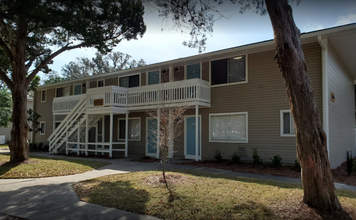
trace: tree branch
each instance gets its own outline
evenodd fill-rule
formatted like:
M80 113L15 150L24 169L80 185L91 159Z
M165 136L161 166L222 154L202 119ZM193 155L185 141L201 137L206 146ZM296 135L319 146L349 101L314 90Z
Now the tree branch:
M63 52L66 51L82 47L86 44L82 43L81 44L77 44L79 45L69 47L68 44L60 49L53 53L41 62L39 66L37 66L27 78L28 82L32 82L31 81L43 67L44 67L54 58Z
M0 35L0 47L3 48L3 49L7 55L11 62L13 59L13 55L11 51L8 47L5 42Z
M3 70L0 69L0 79L4 81L11 91L13 89L14 85L13 83Z

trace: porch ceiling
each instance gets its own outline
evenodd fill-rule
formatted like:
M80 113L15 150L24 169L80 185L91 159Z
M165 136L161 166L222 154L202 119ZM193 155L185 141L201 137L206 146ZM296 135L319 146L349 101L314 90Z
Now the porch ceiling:
M356 33L355 29L353 29L346 32L334 35L329 37L330 42L334 48L344 64L347 69L351 74L355 81L356 79L356 65L355 61L356 55Z

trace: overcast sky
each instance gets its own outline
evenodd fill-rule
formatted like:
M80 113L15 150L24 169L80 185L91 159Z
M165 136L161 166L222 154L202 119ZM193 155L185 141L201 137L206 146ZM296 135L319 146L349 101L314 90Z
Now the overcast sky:
M198 50L189 48L181 44L185 40L189 40L189 35L183 33L179 30L172 30L171 25L164 23L158 16L156 12L151 10L146 10L144 18L147 26L147 30L143 37L137 40L123 41L113 50L129 54L136 60L143 59L148 64L150 64L180 58L198 54ZM239 4L232 5L227 1L221 10L228 19L223 18L215 22L214 27L214 32L208 38L206 49L203 53L209 52L261 41L273 39L273 33L271 24L268 15L261 16L250 11L243 14L239 14ZM307 32L356 22L356 0L302 0L298 6L294 1L292 4L295 23L302 32ZM93 57L96 51L93 49L78 49L63 53L54 59L54 64L49 67L55 71L60 72L62 66L72 61L75 61L76 57Z

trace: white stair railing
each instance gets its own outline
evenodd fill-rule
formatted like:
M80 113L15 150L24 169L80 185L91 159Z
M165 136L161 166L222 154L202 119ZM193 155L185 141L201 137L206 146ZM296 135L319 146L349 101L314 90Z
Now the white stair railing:
M67 132L74 131L73 127L81 120L86 109L86 97L83 97L68 114L60 124L52 133L47 140L49 143L49 153L53 154L58 153L58 149L63 145L66 139Z

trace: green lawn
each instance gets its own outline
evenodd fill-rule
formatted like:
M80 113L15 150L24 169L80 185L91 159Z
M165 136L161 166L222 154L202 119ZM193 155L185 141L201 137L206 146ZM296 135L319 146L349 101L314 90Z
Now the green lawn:
M9 155L0 154L0 179L21 178L37 178L42 177L61 176L74 174L81 173L102 167L109 164L104 162L89 160L61 159L54 159L43 157L35 156L31 156L30 161L17 165L7 163L9 160Z
M8 148L8 145L6 144L2 145L0 145L0 148Z
M166 219L278 219L314 219L318 217L314 211L304 206L300 205L303 193L300 185L290 184L280 182L257 180L205 174L170 173L175 177L172 185L175 199L169 202L169 195L163 184L158 181L161 172L135 172L135 173L112 175L98 178L81 182L74 185L76 191L79 198L84 201L137 213L150 215ZM339 191L340 199L345 207L351 210L350 213L355 213L356 201L356 193L347 191Z

